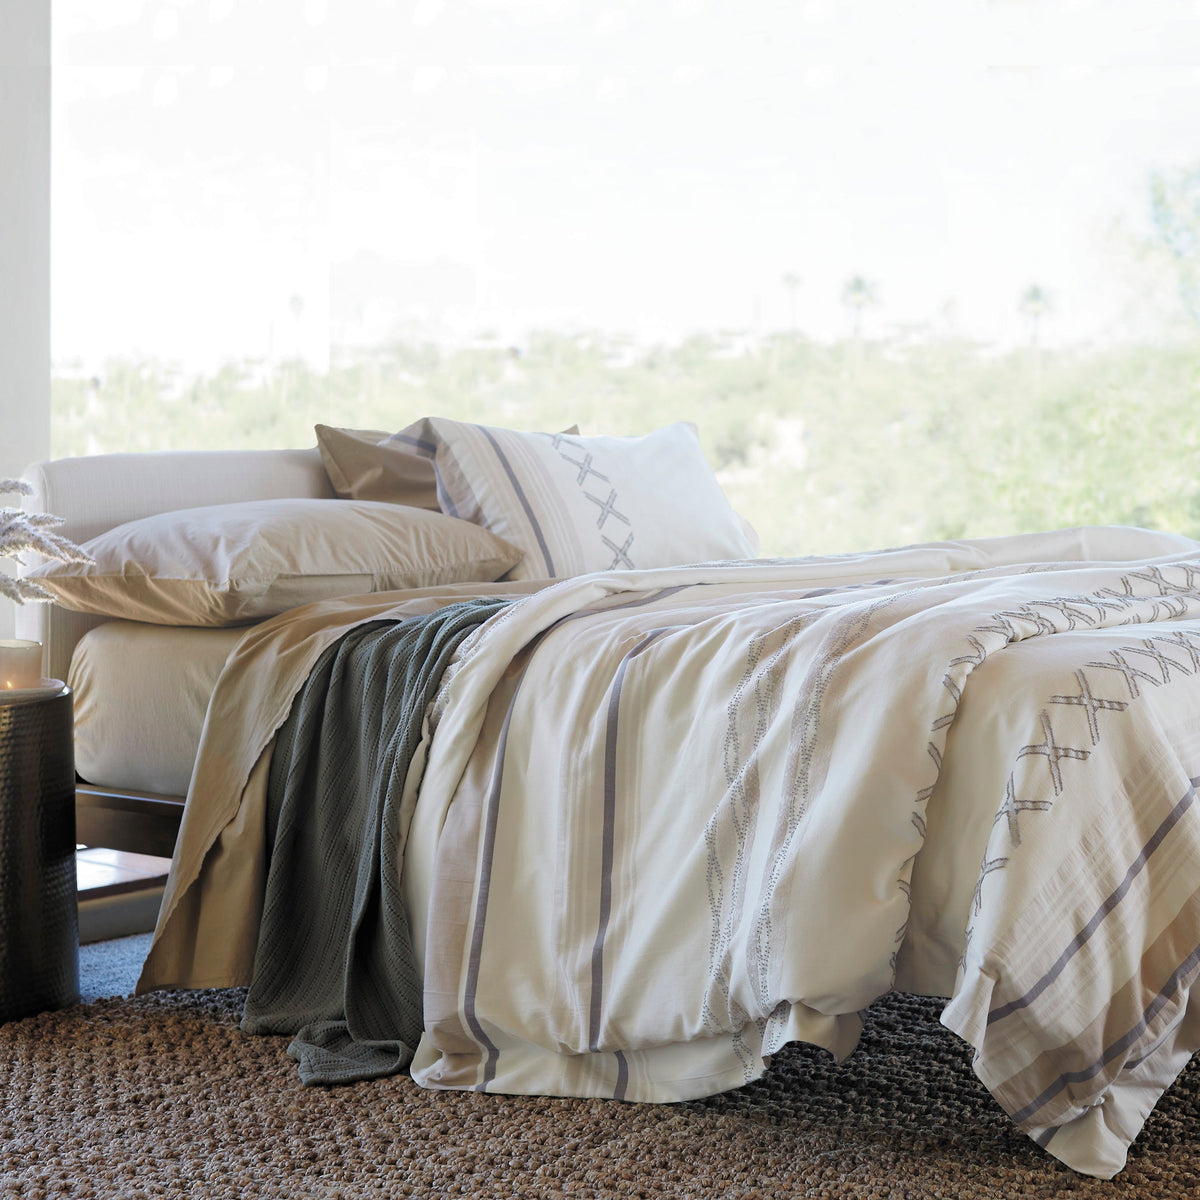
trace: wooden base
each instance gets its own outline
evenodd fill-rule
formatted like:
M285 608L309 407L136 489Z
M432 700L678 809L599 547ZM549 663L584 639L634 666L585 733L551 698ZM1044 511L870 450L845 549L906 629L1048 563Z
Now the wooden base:
M165 858L96 847L85 847L76 851L76 866L78 894L80 899L94 899L128 894L152 888L161 888L165 883L171 860Z
M151 931L154 927L184 807L184 798L109 789L77 782L75 797L76 839L76 863L78 930L81 944Z
M115 791L81 783L76 786L76 844L165 858L172 857L184 807L183 798L125 791Z

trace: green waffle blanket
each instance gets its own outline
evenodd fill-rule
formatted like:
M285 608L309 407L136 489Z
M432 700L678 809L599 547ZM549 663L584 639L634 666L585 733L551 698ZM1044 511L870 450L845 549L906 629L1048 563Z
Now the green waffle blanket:
M295 1035L289 1049L304 1084L341 1083L395 1073L407 1067L422 1031L422 985L414 963L410 930L402 895L403 854L411 814L401 803L410 762L421 738L424 715L456 650L467 635L511 601L478 600L454 604L435 613L402 621L374 621L355 628L322 654L276 737L268 789L267 843L271 857L253 974L240 1027L248 1033Z

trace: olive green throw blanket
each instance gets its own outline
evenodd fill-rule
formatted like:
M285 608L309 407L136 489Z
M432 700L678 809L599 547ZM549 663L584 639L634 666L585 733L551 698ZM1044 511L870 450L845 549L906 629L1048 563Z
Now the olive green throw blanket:
M401 871L411 811L402 811L401 800L409 765L421 737L424 714L456 649L469 633L508 604L508 600L474 600L400 622L369 622L349 632L321 655L277 736L270 770L267 842L271 857L253 974L241 1025L249 1033L296 1035L289 1048L304 1083L338 1083L395 1073L407 1067L422 1031L422 985L414 964L410 930L403 902Z

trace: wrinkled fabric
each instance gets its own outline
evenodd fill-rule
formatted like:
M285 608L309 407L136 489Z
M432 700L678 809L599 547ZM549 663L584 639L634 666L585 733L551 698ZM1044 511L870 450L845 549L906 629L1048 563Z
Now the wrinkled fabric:
M404 907L402 871L411 809L402 803L407 772L420 738L424 714L450 658L466 636L505 606L505 601L469 601L399 623L370 623L350 632L322 654L277 737L268 784L266 837L271 856L257 951L242 1022L244 1032L295 1034L290 1050L304 1083L336 1083L394 1073L407 1067L422 1029L422 984L414 963L409 923Z

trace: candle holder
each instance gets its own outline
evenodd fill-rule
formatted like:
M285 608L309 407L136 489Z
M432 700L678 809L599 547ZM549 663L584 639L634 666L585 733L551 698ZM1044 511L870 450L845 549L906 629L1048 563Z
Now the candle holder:
M0 639L0 697L4 692L21 691L38 687L42 679L42 647L40 642L21 639Z

